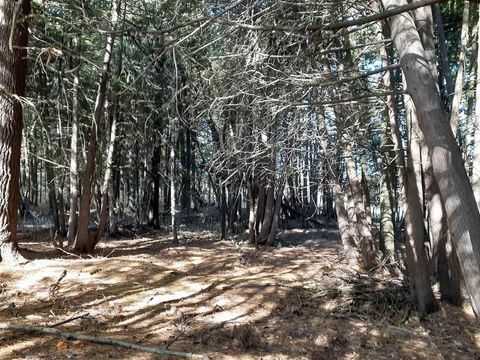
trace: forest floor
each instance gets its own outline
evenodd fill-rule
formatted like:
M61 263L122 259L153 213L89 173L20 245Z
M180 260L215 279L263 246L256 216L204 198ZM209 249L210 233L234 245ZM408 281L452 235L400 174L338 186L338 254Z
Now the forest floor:
M480 359L480 327L468 308L461 309L442 304L440 310L421 322L410 308L407 291L399 279L394 279L382 268L368 275L351 268L342 256L340 243L334 230L303 231L297 230L282 234L282 246L258 249L231 241L220 241L217 235L206 232L183 232L178 246L172 246L169 234L148 233L131 238L102 241L95 256L80 258L56 251L44 235L24 234L21 246L31 250L35 259L13 270L0 266L0 322L42 326L52 326L70 320L55 327L66 331L112 338L174 350L192 352L218 359ZM113 346L101 345L55 337L0 331L0 359L175 359ZM67 275L58 282L65 269Z

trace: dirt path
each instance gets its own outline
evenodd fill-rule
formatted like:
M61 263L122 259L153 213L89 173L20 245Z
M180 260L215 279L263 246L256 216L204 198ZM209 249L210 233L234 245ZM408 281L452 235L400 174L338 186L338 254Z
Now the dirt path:
M219 240L209 233L186 233L179 247L171 247L169 237L157 234L131 240L117 240L103 244L97 257L83 259L74 258L65 254L52 258L52 249L48 243L27 243L21 244L37 251L38 256L47 258L34 260L12 272L0 266L0 321L42 326L54 324L78 315L89 315L58 327L67 331L115 338L156 346L208 355L213 359L480 359L480 327L466 311L442 305L442 310L422 322L410 314L407 293L399 280L393 280L381 270L370 277L355 271L343 260L334 234L323 232L292 232L285 240L290 246L257 249ZM65 340L48 336L16 335L9 332L0 332L0 359L162 359L162 357L119 348ZM57 287L53 286L65 269L66 274Z

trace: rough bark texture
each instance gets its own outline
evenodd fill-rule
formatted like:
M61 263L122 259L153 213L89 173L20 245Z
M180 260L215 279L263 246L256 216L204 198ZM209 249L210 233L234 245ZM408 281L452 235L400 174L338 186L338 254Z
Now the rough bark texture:
M248 226L249 236L249 244L255 244L255 238L256 240L255 231L255 223L257 207L257 202L255 196L255 191L254 184L252 180L252 176L248 176L247 181L248 200L249 212Z
M410 145L408 163L405 159L404 151L395 110L395 99L391 96L387 96L389 126L393 144L393 148L399 174L398 179L404 193L403 208L404 206L406 259L408 271L410 278L410 289L417 302L419 312L423 316L432 311L436 308L431 288L429 282L426 262L425 251L423 247L424 237L424 230L422 201L419 195L419 183L421 187L421 182L417 182ZM406 108L407 114L410 113L410 121L414 120L415 110L410 100L406 100ZM391 88L391 77L390 73L386 72L383 78L384 85L388 88ZM382 52L383 62L386 63L388 61L386 52Z
M171 128L171 135L170 154L169 158L170 174L170 203L171 223L171 227L173 242L174 244L178 244L178 236L177 213L177 209L176 192L177 182L176 178L177 174L176 169L176 156L177 135L176 128L175 119L172 119Z
M275 242L276 237L277 233L279 220L280 216L281 207L283 196L283 194L285 183L284 179L283 181L282 179L281 184L278 188L276 196L275 203L273 211L272 221L270 231L268 235L267 242L269 245L273 245Z
M453 97L452 101L452 105L450 117L450 123L454 135L457 136L458 129L459 113L460 106L462 98L463 81L465 64L465 57L467 45L468 38L468 34L469 10L470 5L469 2L464 2L463 16L462 21L461 38L460 49L457 72Z
M266 192L265 210L261 222L261 229L258 236L258 244L262 244L266 242L272 225L274 207L275 183L274 179L269 179L268 182Z
M18 22L19 18L28 14L30 10L30 0L16 2L8 0L0 0L0 143L0 256L3 263L10 264L18 263L22 259L17 250L17 223L18 219L20 163L22 128L22 106L17 97L24 95L26 82L26 71L27 65L25 48L28 42L27 22ZM10 36L12 41L9 45Z
M348 175L349 184L354 204L354 208L356 219L354 224L356 228L357 238L357 246L359 249L361 256L361 265L363 269L368 270L372 268L376 265L376 259L373 244L373 236L367 218L365 204L363 198L363 194L357 174L355 166L354 155L351 143L349 141L345 146L346 167Z
M368 172L368 168L365 151L363 151L360 157L361 163L361 182L362 188L364 195L365 210L368 224L372 224L371 201L370 189L369 186L370 180Z
M155 228L160 228L159 217L159 212L160 182L161 178L160 176L161 154L161 148L160 139L158 135L155 140L155 144L151 160L151 188L152 196L150 201L149 220L148 218L149 225Z
M70 210L67 235L68 244L72 246L75 239L78 223L78 162L77 156L78 148L77 142L78 140L78 120L79 104L78 100L79 92L79 68L78 66L74 73L73 78L72 119L71 139L70 148Z
M347 257L350 263L357 263L359 254L358 254L354 240L352 235L348 217L347 212L345 208L345 202L342 190L336 172L330 165L332 189L334 197L335 205L335 209L337 214L337 218L339 230L342 242L343 248L347 255Z
M393 260L395 253L395 237L394 214L393 209L394 205L391 200L393 197L389 191L392 183L393 172L396 171L393 159L399 160L395 155L396 146L399 147L398 140L395 146L392 137L392 129L396 128L395 102L392 96L387 96L385 110L383 115L385 119L385 129L382 141L382 164L385 170L385 173L382 178L380 198L381 216L380 225L381 229L380 249L385 256L389 257ZM380 45L380 55L382 63L382 67L388 66L389 62L388 54L385 45ZM382 77L382 83L386 89L392 89L391 76L390 71L386 71ZM378 40L383 40L388 36L385 25L383 25L377 36Z
M417 179L419 175L414 167L412 154L410 145L408 152L406 178L406 199L407 205L405 209L405 224L407 258L407 262L409 269L409 273L414 286L414 291L417 302L418 310L422 317L436 310L436 305L434 296L430 284L424 244L425 236L423 208L419 194L423 191L418 188L418 183Z
M390 158L388 154L389 134L389 132L387 128L382 141L382 165L384 172L382 175L380 187L380 240L379 247L384 257L391 261L394 261L395 245L395 231L393 214L390 191L391 191L390 168Z
M45 161L46 176L47 180L48 194L50 214L51 216L56 230L59 231L60 227L59 218L58 206L56 192L55 179L53 165L50 161ZM48 159L52 157L52 152L49 145L47 145L46 158ZM48 138L47 141L51 141Z
M451 109L451 103L453 95L454 90L453 83L450 71L450 66L448 58L447 44L444 30L443 21L441 14L440 4L434 4L433 6L436 26L436 28L439 40L439 45L441 65L441 73L445 80L446 85L447 95L448 109Z
M425 193L425 201L428 209L427 228L429 230L431 251L430 266L430 273L435 275L440 284L440 291L443 299L455 304L461 304L460 287L460 271L458 267L458 260L455 252L451 244L443 202L438 186L437 182L433 174L432 164L428 154L428 148L425 142L425 138L421 132L417 131L421 151L422 165ZM432 13L430 8L425 7L417 9L413 11L416 26L430 66L430 71L435 79L438 79L435 48L432 25L433 21ZM461 34L468 33L468 25L466 30L464 27ZM439 24L442 25L441 15L439 15ZM463 76L458 75L457 80L463 78ZM447 60L447 70L449 71L448 58ZM460 84L460 92L462 87Z
M477 68L476 81L475 104L475 128L473 153L472 168L472 185L478 209L480 206L480 66L480 49L477 53ZM479 17L478 24L480 27L480 5L479 8Z
M413 100L416 108L419 126L424 134L431 158L434 175L438 182L441 195L445 205L449 229L452 236L452 240L458 255L473 308L476 314L480 314L480 246L480 214L464 167L460 150L457 145L442 104L441 98L436 86L436 80L430 70L427 58L418 33L410 14L404 13L390 18L389 23L394 43L398 51L402 68L406 78L409 93ZM406 1L383 0L384 8L390 9L407 4Z
M342 190L339 180L339 174L338 167L334 164L332 164L331 158L327 152L329 146L326 135L327 133L324 116L320 116L318 122L319 133L322 134L321 139L321 155L323 156L325 164L325 169L329 177L331 187L335 204L335 209L337 217L338 226L341 238L342 244L348 260L353 265L357 265L359 260L359 256L353 236L345 203L344 193Z
M114 41L114 35L110 34L107 38L102 70L96 99L92 126L91 129L87 157L87 161L82 183L83 185L80 201L80 206L78 220L78 225L75 243L75 250L84 253L93 252L95 245L95 237L90 234L88 229L92 194L94 184L95 168L95 160L97 149L97 129L101 122L104 110L108 82ZM111 24L114 31L118 20L119 6L119 1L113 3Z
M111 181L112 173L112 166L113 156L115 145L116 132L117 122L116 116L114 116L112 122L110 131L110 135L108 143L107 152L106 164L104 178L101 190L101 197L102 195L101 206L99 224L98 228L95 234L93 246L94 248L98 242L99 242L106 226L108 218L108 212L109 202L108 195L109 185Z

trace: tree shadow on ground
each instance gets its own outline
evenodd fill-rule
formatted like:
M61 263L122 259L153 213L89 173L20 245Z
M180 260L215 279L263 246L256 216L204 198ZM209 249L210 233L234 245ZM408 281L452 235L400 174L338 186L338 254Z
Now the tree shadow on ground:
M239 246L206 233L192 233L183 239L180 246L172 247L168 236L152 236L126 240L121 239L102 244L101 250L111 255L80 259L41 259L30 262L14 273L0 267L0 277L5 285L0 293L0 304L13 303L15 307L0 307L0 322L16 322L42 325L55 323L77 314L90 314L83 318L61 326L68 331L115 338L162 347L170 345L172 349L207 354L213 359L386 359L435 359L444 354L450 359L471 359L479 355L474 336L480 336L476 324L457 309L445 307L422 323L414 317L407 290L399 279L392 279L385 270L368 276L350 268L339 253L341 249L338 241L325 239L320 232L285 233L289 242L275 248L267 247L258 249L248 246ZM68 343L68 349L57 349L59 338L23 335L5 340L0 355L2 359L27 358L32 356L62 359L68 357L90 359L150 359L163 357L100 345ZM68 273L54 293L50 291L64 269Z

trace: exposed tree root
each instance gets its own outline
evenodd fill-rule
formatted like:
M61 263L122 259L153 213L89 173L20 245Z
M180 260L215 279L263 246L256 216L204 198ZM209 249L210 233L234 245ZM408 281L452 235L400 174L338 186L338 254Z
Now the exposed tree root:
M146 346L121 340L73 333L59 330L54 328L30 326L26 325L4 323L0 323L0 330L7 330L25 333L33 333L50 335L64 337L68 339L72 339L106 345L118 346L134 350L157 354L175 356L188 359L207 360L210 358L205 355L200 355L191 353L168 350L152 346Z

